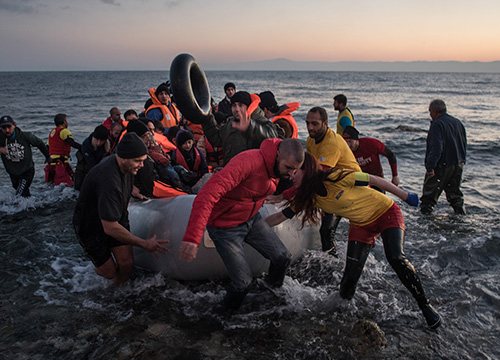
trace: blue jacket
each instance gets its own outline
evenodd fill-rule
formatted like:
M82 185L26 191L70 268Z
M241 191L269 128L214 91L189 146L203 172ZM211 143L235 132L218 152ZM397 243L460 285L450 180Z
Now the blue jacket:
M427 145L425 159L425 165L427 172L466 162L466 147L467 143L465 127L459 120L447 114L443 114L431 122L427 137Z

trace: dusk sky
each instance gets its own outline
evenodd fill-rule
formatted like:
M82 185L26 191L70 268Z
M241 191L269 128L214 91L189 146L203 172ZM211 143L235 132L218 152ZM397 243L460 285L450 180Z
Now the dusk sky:
M324 0L254 0L250 1L204 0L0 0L0 71L35 70L161 70L168 69L173 58L181 52L192 53L200 63L227 63L285 58L296 61L476 61L487 62L500 60L500 0L477 0L473 2L461 0L355 0L348 1Z

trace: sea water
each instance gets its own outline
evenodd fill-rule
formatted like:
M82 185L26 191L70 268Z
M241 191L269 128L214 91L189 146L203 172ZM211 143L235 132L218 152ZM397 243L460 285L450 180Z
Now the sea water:
M60 186L54 187L44 184L43 155L34 148L36 172L29 199L14 197L9 178L0 164L0 317L0 355L6 359L208 359L213 358L236 359L498 359L500 334L500 241L499 208L500 74L348 72L241 72L206 72L213 97L217 102L222 99L224 82L235 82L237 89L257 93L271 89L280 104L298 101L302 105L295 114L301 140L306 139L305 115L312 106L325 106L334 130L337 115L332 106L334 94L345 93L361 136L375 137L384 142L397 156L401 188L420 194L425 169L423 165L426 134L429 124L428 103L439 97L446 102L450 114L462 120L468 135L467 161L462 184L468 216L455 216L443 196L432 216L425 216L396 199L402 209L407 227L405 252L420 275L427 294L443 318L443 325L436 331L428 329L414 301L387 263L380 240L370 255L352 301L341 300L338 294L346 250L347 222L342 220L337 234L340 256L336 259L316 249L309 251L289 269L283 288L276 295L255 283L240 312L228 319L213 315L212 309L224 297L226 280L181 282L139 269L135 270L131 280L119 289L96 275L77 242L70 222L78 191ZM11 114L19 127L46 141L56 113L66 113L75 140L81 143L109 114L109 109L115 105L123 112L130 108L141 111L148 97L147 90L168 80L168 71L152 72L0 72L0 115ZM390 168L383 157L384 174L390 177ZM73 149L71 164L76 162Z

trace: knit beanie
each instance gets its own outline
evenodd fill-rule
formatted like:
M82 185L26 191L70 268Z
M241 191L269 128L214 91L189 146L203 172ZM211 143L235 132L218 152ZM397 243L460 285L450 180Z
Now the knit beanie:
M136 133L139 137L143 135L148 131L149 131L148 127L141 121L137 119L134 119L129 122L127 126L127 132L132 132Z
M178 148L182 147L183 144L189 140L194 140L194 137L192 132L188 130L182 130L178 132L176 136L176 145Z
M136 133L131 132L127 132L117 146L117 156L124 159L132 159L141 157L148 153L147 147L141 139Z
M359 138L359 131L353 127L351 126L346 126L343 131L343 135L342 135L344 139L354 140L358 140Z
M275 98L274 94L270 91L264 91L259 94L259 96L261 100L260 107L270 109L277 106L278 105Z
M95 128L93 133L90 135L93 137L100 140L104 140L108 139L109 135L109 131L104 125L100 125Z
M163 83L159 85L155 91L155 95L158 96L159 93L163 91L165 91L170 95L169 87L167 83Z
M232 88L236 90L236 87L234 83L230 82L229 82L225 84L224 87L224 92L226 92L228 88Z
M231 104L233 104L237 102L244 104L248 107L251 103L251 97L249 93L245 91L238 91L240 92L236 92L231 98Z

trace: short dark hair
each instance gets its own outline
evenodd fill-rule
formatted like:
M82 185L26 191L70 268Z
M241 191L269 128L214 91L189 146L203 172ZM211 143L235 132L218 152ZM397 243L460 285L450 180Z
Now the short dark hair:
M137 112L135 110L131 109L127 110L123 115L124 118L126 118L130 115L133 115L138 116Z
M62 125L67 118L67 115L62 113L58 114L54 117L54 122L56 126L58 126Z
M439 99L436 99L432 101L429 106L429 111L434 111L439 114L445 114L447 111L446 105L444 101Z
M161 131L162 135L165 131L165 128L161 121L159 120L154 120L153 122L156 130L157 130Z
M172 142L172 140L176 138L177 133L181 130L179 126L174 126L170 127L166 135L168 140Z
M283 154L283 156L287 157L292 156L296 161L300 163L304 161L304 149L302 144L299 140L291 138L287 138L280 142L278 146L278 151Z
M335 100L339 103L344 105L345 107L347 104L347 100L346 96L342 94L339 94L335 96L334 99Z
M324 122L328 121L328 116L326 111L327 110L322 107L318 107L318 106L310 109L309 112L316 113L317 113L320 115L320 119Z

